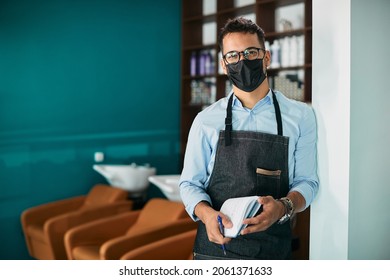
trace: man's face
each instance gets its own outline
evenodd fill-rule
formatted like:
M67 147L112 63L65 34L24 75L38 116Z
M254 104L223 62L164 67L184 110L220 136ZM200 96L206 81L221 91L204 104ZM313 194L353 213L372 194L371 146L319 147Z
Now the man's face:
M223 44L223 55L231 51L236 51L240 52L250 47L262 48L258 39L257 34L243 33L233 32L235 33L229 33L224 37L222 42ZM265 68L270 65L270 55L269 51L266 51L265 55L262 52L259 57L261 58L264 55L263 67L265 72ZM221 60L222 67L226 75L227 73L226 66L223 60Z

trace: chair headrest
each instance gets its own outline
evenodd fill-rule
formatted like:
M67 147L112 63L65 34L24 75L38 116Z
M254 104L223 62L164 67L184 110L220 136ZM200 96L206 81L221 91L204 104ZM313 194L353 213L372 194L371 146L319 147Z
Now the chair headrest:
M88 193L83 207L91 207L109 204L114 202L123 201L127 199L128 195L127 191L123 190L107 185L102 184L98 184L93 187Z
M160 198L153 198L148 201L145 205L141 211L136 223L128 230L127 234L132 234L136 232L146 230L149 228L154 228L165 225L168 223L176 221L180 219L188 217L188 215L185 210L183 203Z

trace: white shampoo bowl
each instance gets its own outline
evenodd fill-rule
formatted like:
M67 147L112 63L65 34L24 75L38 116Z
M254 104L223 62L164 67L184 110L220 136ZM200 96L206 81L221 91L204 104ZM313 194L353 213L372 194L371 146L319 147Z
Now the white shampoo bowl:
M130 196L140 196L145 192L149 185L148 177L156 174L156 169L151 167L145 166L138 166L134 164L128 165L114 165L96 164L92 166L94 170L95 170L103 176L104 176L111 186L120 188L125 190L129 192Z
M150 176L149 179L150 182L157 186L168 199L174 201L182 201L180 195L179 187L179 183L180 175L157 175L153 176Z

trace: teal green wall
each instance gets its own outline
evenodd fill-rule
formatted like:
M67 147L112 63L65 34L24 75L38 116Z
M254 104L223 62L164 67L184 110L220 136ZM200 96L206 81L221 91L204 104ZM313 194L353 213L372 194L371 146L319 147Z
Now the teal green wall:
M388 212L390 192L389 181L390 151L389 147L390 139L390 133L388 121L390 116L389 106L390 102L389 87L388 81L390 60L389 51L389 39L387 28L390 24L390 0L376 0L372 1L354 0L351 4L351 121L350 168L349 211L348 260L390 260L390 220Z
M123 0L7 0L0 3L0 244L0 259L29 259L20 224L20 214L25 209L38 204L85 193L96 183L105 182L104 178L92 169L94 152L101 151L106 155L105 163L149 163L157 168L157 174L179 173L179 107L180 65L180 0L168 0L129 1ZM148 192L149 197L163 195L152 185Z

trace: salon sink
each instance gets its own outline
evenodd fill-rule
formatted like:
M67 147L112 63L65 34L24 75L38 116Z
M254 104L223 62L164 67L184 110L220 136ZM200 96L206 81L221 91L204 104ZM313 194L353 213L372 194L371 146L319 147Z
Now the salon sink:
M129 192L129 196L135 197L144 195L149 185L149 181L148 180L149 176L156 174L156 168L151 167L149 166L137 165L133 163L129 165L103 164L97 164L93 165L93 169L105 177L105 178L111 186L123 189Z
M169 200L176 201L181 201L180 193L179 188L179 183L180 175L155 175L149 177L149 182L150 182L159 188L162 192Z

